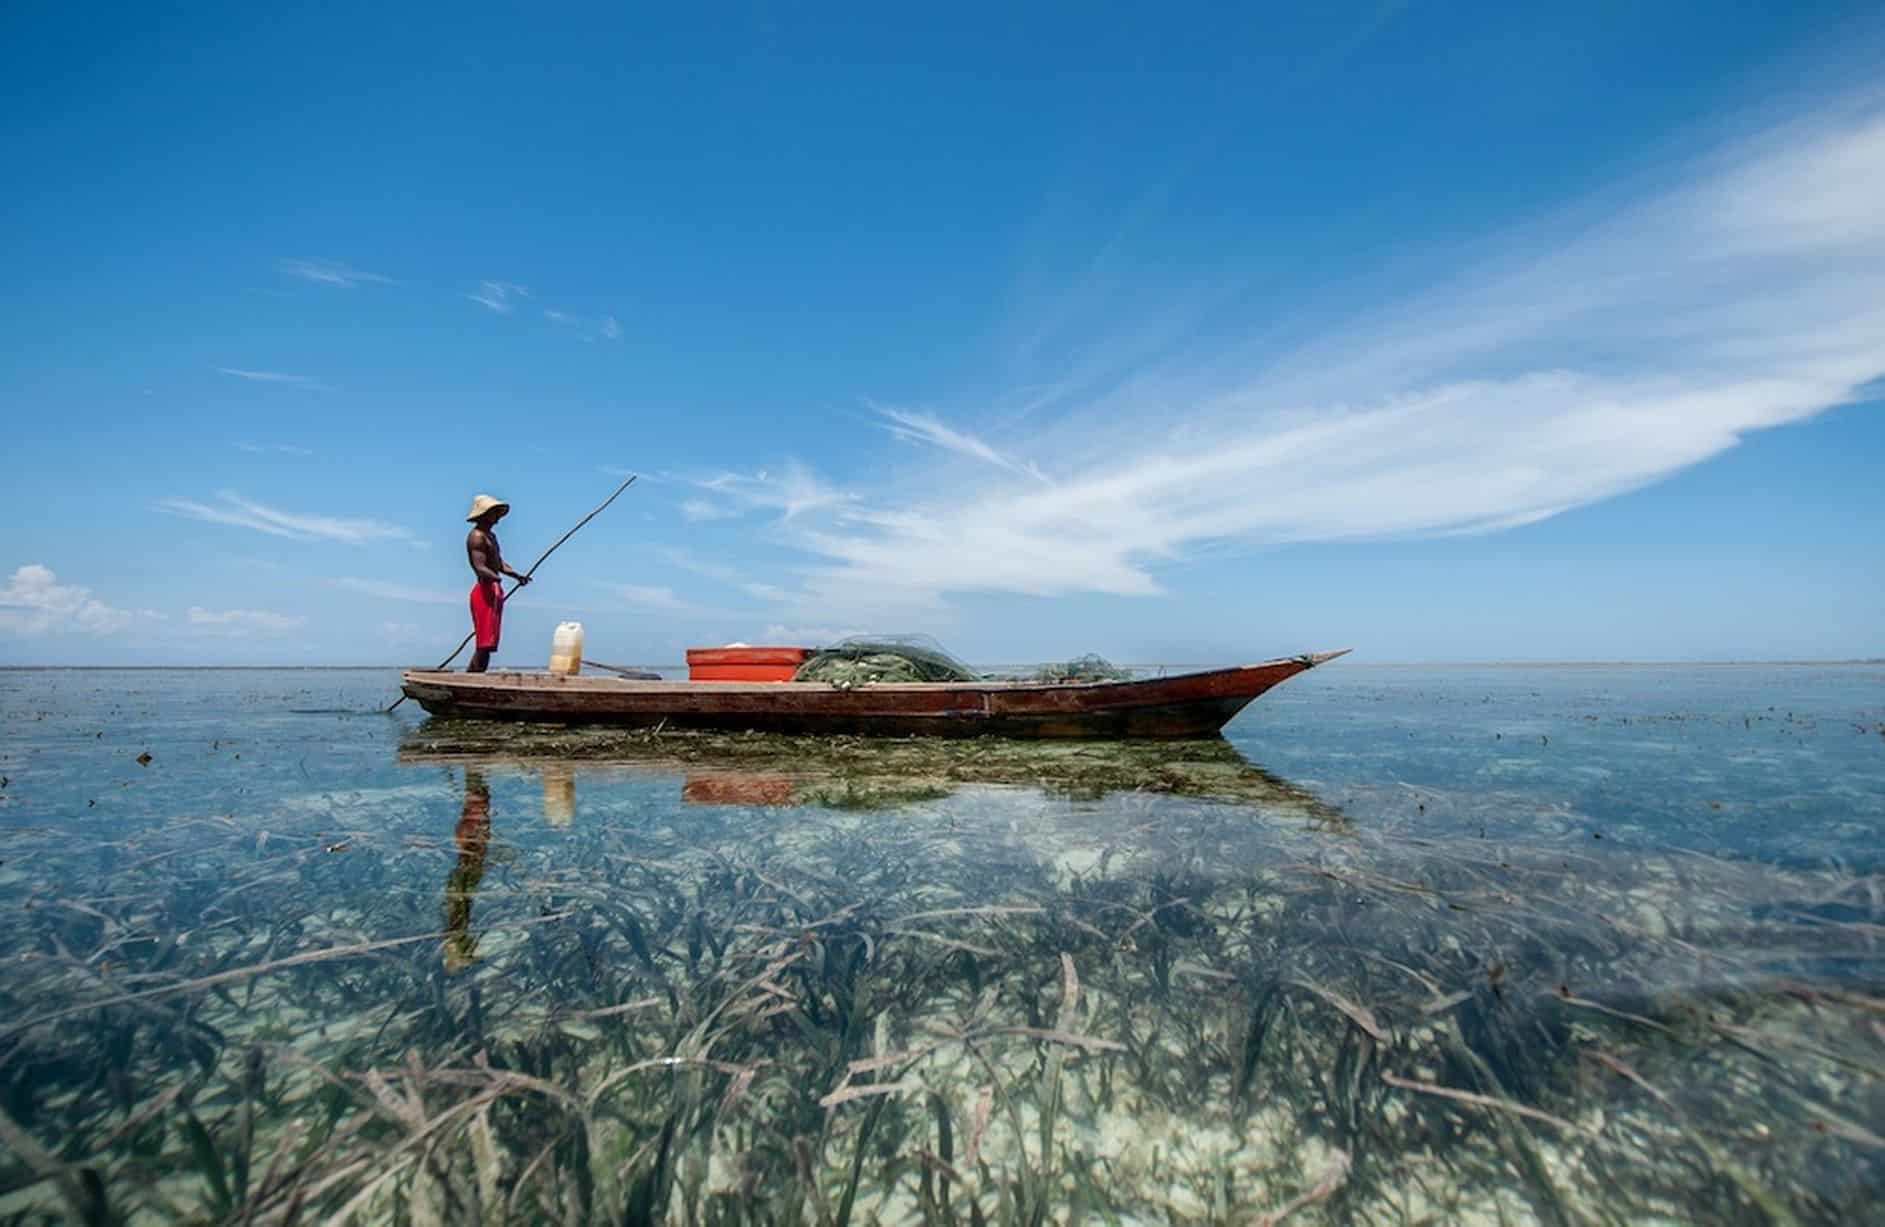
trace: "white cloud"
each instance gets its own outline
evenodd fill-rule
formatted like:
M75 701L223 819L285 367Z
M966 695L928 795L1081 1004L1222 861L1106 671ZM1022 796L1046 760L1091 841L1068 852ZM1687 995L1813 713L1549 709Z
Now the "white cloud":
M234 445L238 450L252 454L279 454L305 457L314 455L311 449L289 444L260 444L249 442L239 442Z
M739 513L718 503L703 499L694 498L685 500L679 505L683 516L690 521L696 522L717 520L736 517Z
M283 259L277 262L277 267L285 274L318 284L343 288L351 288L364 284L393 284L392 278L351 268L345 265L323 260Z
M467 593L422 588L410 585L357 577L322 577L318 582L325 586L377 598L412 603L460 605L468 601Z
M789 594L775 585L755 580L748 573L732 567L697 558L683 550L666 548L661 551L662 558L673 566L713 580L760 600L774 602L788 599Z
M901 410L871 405L890 424L885 428L894 436L915 442L925 443L1043 481L1048 480L1035 465L1017 462L977 437L951 428L929 413Z
M24 634L75 631L101 635L123 630L140 617L161 618L152 611L130 611L112 607L92 597L87 587L59 584L54 571L40 564L27 564L16 569L0 592L0 630Z
M237 636L246 636L252 634L281 634L305 626L309 619L301 615L288 615L266 610L234 609L215 611L193 606L188 610L187 619L189 625L209 632Z
M413 623L382 621L375 627L375 633L378 638L387 643L396 645L414 642L422 638L421 628Z
M671 588L663 586L650 586L615 584L610 587L627 603L640 608L668 611L679 611L686 605L678 599Z
M797 461L787 462L779 474L763 470L751 475L726 473L694 483L700 487L741 502L753 508L779 511L788 519L805 512L830 508L855 500L859 496L827 484Z
M306 388L325 390L327 386L310 376L258 370L225 367L217 369L221 373L253 382L270 383L297 386Z
M827 646L845 639L861 637L871 633L865 629L810 626L790 626L773 622L764 628L759 641L765 644L797 646Z
M499 281L483 281L476 292L464 295L468 300L479 303L500 314L508 314L515 308L515 299L526 298L530 296L527 288L517 284Z
M585 342L593 342L598 335L611 341L618 340L621 335L620 325L612 315L599 318L587 317L555 309L545 308L542 313L544 318L553 323L577 329Z
M1450 284L1323 332L1310 344L1279 356L1259 321L1216 320L1188 346L1119 347L1112 328L1094 346L1132 355L1095 385L1109 388L1036 421L1011 454L930 415L884 410L893 432L944 450L928 471L900 472L876 496L836 489L800 470L790 484L816 495L789 499L776 479L721 478L707 487L783 513L771 534L823 560L809 570L807 607L853 618L859 601L920 603L950 592L1157 594L1159 566L1209 548L1492 531L1548 517L1646 485L1721 453L1752 432L1798 421L1855 398L1885 367L1885 108L1872 101L1753 138L1679 169L1661 190L1621 208L1612 200L1461 256ZM1014 454L1054 456L1055 483L1039 483ZM1123 288L1122 311L1140 297Z
M215 496L218 501L212 504L176 497L161 498L156 505L160 510L208 522L248 528L271 535L302 541L326 540L355 545L384 540L394 540L416 545L423 545L405 529L375 520L342 518L285 512L245 498L233 491L221 491Z
M553 324L577 330L583 341L593 342L599 335L611 341L619 339L622 331L614 316L592 317L544 306L540 311L543 319ZM466 298L500 314L512 314L520 300L532 298L530 290L519 284L501 281L483 281L475 292L467 293Z
M722 618L732 616L729 611L689 601L676 594L671 587L611 583L603 586L629 608L648 614Z

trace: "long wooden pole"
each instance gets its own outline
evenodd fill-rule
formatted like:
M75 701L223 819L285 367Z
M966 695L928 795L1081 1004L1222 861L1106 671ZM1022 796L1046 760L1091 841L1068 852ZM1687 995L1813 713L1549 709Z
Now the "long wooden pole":
M605 500L581 519L538 557L524 575L525 580L530 580L543 562L580 529L604 510L624 491L637 480L637 475L631 475ZM447 667L472 640L475 630L466 635L457 648L435 668L441 670ZM520 581L502 596L505 601L524 585ZM404 694L384 711L390 713L406 700Z

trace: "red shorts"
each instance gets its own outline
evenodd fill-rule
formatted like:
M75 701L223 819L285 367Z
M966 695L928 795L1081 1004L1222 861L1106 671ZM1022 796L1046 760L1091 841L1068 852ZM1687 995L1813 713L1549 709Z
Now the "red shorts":
M469 605L474 628L476 650L494 651L499 647L504 593L498 584L480 581L472 587L469 596Z

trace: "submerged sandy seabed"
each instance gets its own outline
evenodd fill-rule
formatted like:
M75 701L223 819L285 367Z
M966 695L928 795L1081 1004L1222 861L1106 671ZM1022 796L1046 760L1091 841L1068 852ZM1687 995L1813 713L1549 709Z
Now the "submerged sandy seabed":
M1221 747L779 744L777 739L615 740L552 730L446 736L436 727L406 737L402 758L440 773L401 787L280 795L261 813L188 816L137 834L77 846L52 827L10 829L5 840L0 1085L9 1143L0 1213L154 1222L206 1216L257 1222L1049 1222L1838 1222L1885 1195L1880 881L1828 871L1788 873L1689 855L1617 856L1580 840L1447 845L1368 830ZM659 771L721 780L687 805L647 787ZM458 829L437 830L439 788L451 788ZM566 771L583 796L558 823ZM540 783L541 812L512 812Z
M1272 775L1223 742L1112 745L723 737L388 721L338 682L49 676L0 693L0 951L0 1217L22 1221L889 1223L1431 1223L1851 1222L1885 1195L1885 981L1878 952L1885 885L1863 860L1876 820L1878 725L1847 677L1795 713L1761 680L1683 708L1665 689L1616 695L1581 680L1388 685L1335 674L1264 709Z

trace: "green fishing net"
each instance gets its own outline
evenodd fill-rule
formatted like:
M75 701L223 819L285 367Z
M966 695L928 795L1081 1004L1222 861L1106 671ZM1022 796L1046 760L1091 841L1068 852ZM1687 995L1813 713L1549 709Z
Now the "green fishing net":
M1129 670L1118 667L1099 655L1090 653L1070 660L1044 665L1033 674L1031 680L1050 682L1092 682L1129 680L1132 675Z
M845 689L876 683L1003 681L1081 682L1127 680L1131 673L1092 653L1020 673L982 675L925 635L859 637L843 640L812 655L798 668L793 680L827 683Z
M872 683L978 681L981 675L924 635L849 638L815 652L796 670L794 681L824 682L845 689Z

